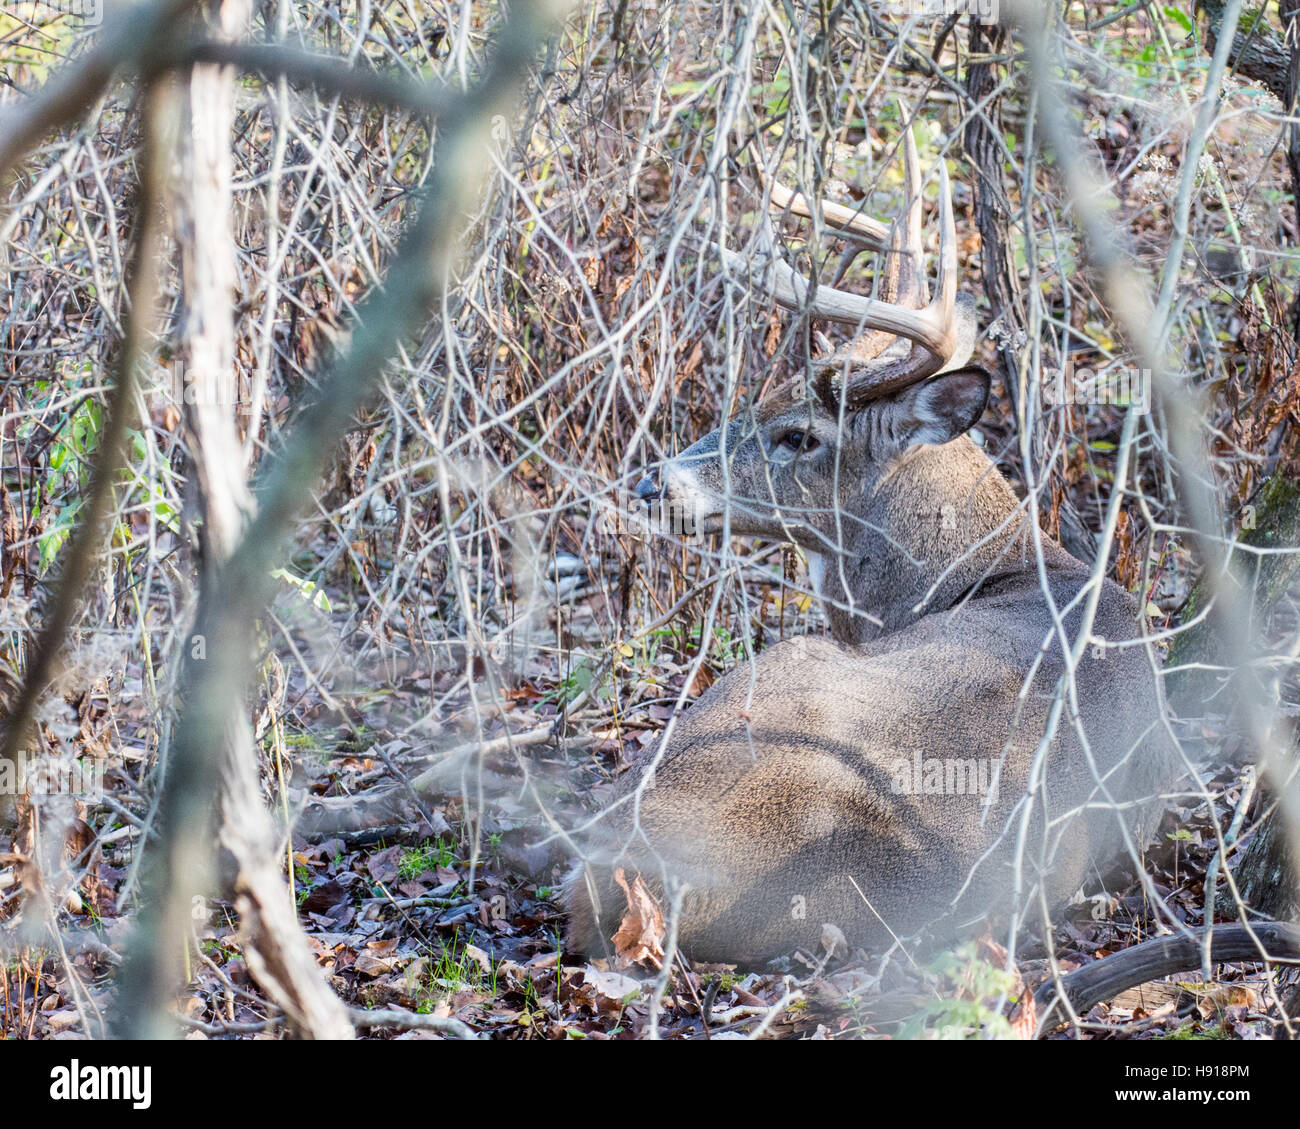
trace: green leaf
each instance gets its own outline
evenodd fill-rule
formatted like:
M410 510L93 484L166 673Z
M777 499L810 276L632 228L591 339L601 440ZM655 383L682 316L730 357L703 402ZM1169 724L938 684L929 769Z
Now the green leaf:
M83 503L81 498L59 509L55 523L38 539L39 557L39 566L42 573L46 572L53 563L75 526L78 513Z
M283 568L272 569L272 577L284 581L297 589L300 596L318 610L328 613L332 611L332 607L326 593L312 581L297 577Z

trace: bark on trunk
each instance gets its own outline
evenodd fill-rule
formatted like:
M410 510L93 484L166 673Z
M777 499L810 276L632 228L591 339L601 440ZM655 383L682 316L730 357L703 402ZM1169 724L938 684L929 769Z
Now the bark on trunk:
M983 286L990 302L992 318L1002 320L1003 331L1000 348L1006 370L1008 391L1013 401L1013 412L1019 400L1018 374L1026 321L1009 236L1011 222L1010 205L1003 182L1000 96L995 95L998 83L994 63L976 61L967 70L966 85L971 104L978 111L970 113L965 130L964 148L976 174L975 220L981 239L981 273ZM1008 37L1003 27L971 21L970 52L976 58L1002 52Z
M1256 831L1234 873L1236 885L1243 901L1253 909L1272 918L1287 921L1300 919L1300 880L1298 876L1295 844L1287 829L1279 807L1274 807Z
M194 67L186 89L181 170L172 200L184 282L186 351L182 385L203 523L203 583L228 561L255 507L247 483L248 469L234 419L239 401L233 310L237 289L232 191L232 139L234 122L235 68L203 63ZM235 860L234 899L239 917L241 942L250 973L303 1036L314 1038L348 1038L354 1034L344 1006L328 987L302 931L284 873L280 833L262 801L256 751L243 702L230 702L230 718L222 758L219 841ZM250 14L249 0L222 0L218 12L220 37L233 40L242 33ZM169 834L189 834L191 829L171 828Z
M1192 664L1214 665L1220 651L1213 616L1207 616L1175 637L1166 662L1167 668L1192 667L1171 672L1165 683L1170 702L1178 712L1197 710L1218 688L1222 673L1197 669ZM1251 512L1251 528L1243 529L1238 539L1243 545L1267 549L1300 545L1300 484L1283 472L1279 472L1264 485ZM1265 623L1269 611L1300 572L1300 553L1271 553L1267 554L1237 554L1236 582L1250 593L1256 622ZM1183 614L1184 621L1194 619L1209 597L1211 586L1204 580L1194 587Z

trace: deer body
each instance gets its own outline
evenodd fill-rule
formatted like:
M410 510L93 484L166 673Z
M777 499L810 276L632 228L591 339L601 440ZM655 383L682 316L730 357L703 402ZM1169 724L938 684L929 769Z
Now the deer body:
M852 944L871 949L937 921L937 936L950 937L988 911L1034 906L1044 860L1051 866L1041 892L1053 908L1089 880L1091 867L1122 842L1116 814L1102 809L1055 827L1044 841L1044 824L1089 800L1104 801L1075 735L1064 725L1047 759L1045 793L1036 796L1019 861L1020 809L1060 664L1044 662L1016 719L1026 668L1043 639L1027 623L1042 601L1036 585L1012 575L950 616L938 612L861 648L811 636L788 640L759 655L752 675L745 669L715 685L682 717L639 807L645 842L632 833L632 804L616 812L617 842L633 844L622 864L662 892L664 873L692 887L682 907L678 944L693 959L752 963L802 947L817 952L823 924L837 924ZM1140 655L1085 658L1079 672L1081 712L1109 719L1092 750L1104 765L1133 749L1136 768L1144 764L1149 678ZM597 916L581 875L572 883L570 948L601 956L618 927L623 905L606 867L597 867L601 910ZM1110 781L1112 798L1147 794L1151 785L1130 775ZM1113 631L1131 622L1130 608L1113 599L1098 619ZM1063 598L1078 577L1064 572L1053 586ZM898 792L900 765L923 765ZM991 805L978 787L986 780L996 787ZM965 794L949 794L950 781L966 784ZM1105 680L1093 677L1093 665L1107 665Z
M1107 855L1126 842L1141 844L1170 761L1158 682L1142 646L1116 646L1141 634L1137 604L1117 586L1103 581L1089 633L1096 644L1071 657L1082 623L1089 569L1046 536L1036 554L1012 488L966 433L985 409L990 377L964 365L970 350L973 306L956 298L951 208L943 184L940 295L928 308L919 268L919 176L908 138L908 246L895 249L905 269L888 287L891 306L838 293L831 309L889 333L836 384L834 372L806 390L788 385L670 461L639 492L694 515L703 528L794 542L805 551L832 638L800 637L772 646L713 686L673 726L649 777L630 774L567 888L571 949L602 956L625 911L614 868L639 874L665 907L673 890L686 886L677 932L681 949L696 959L752 963L801 947L818 950L824 924L839 926L851 944L875 947L929 925L937 938L954 936L982 915L1054 906L1087 882ZM799 293L787 279L776 295Z

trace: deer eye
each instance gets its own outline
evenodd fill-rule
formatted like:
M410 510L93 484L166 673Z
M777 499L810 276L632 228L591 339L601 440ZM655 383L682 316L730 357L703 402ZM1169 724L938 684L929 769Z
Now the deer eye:
M786 432L781 438L780 445L794 452L811 452L818 447L819 441L812 433L797 429Z

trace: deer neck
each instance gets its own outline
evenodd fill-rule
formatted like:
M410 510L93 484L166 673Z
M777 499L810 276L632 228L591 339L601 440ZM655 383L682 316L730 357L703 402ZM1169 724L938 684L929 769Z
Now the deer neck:
M870 491L849 500L848 509L858 520L843 521L844 551L826 550L809 554L811 577L823 602L831 634L839 641L858 645L897 630L926 615L952 607L970 590L990 577L1026 570L1030 564L1023 524L1016 516L1017 497L993 464L967 436L941 446L918 447L907 453Z

